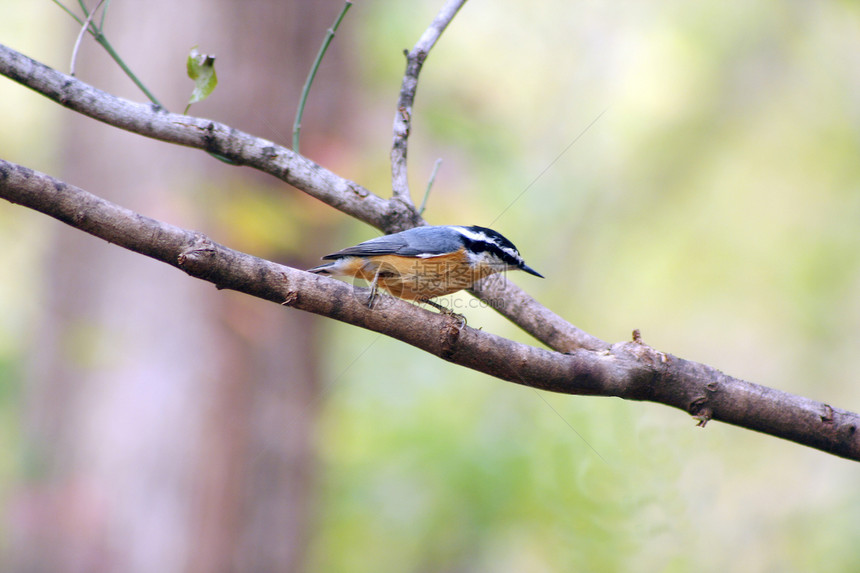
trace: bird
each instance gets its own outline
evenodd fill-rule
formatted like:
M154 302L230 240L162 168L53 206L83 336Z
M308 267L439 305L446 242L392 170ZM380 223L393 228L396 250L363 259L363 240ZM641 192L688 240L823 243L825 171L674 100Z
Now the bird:
M422 226L375 238L321 257L328 262L311 269L307 272L323 275L360 278L370 283L370 295L367 301L368 307L372 307L379 287L401 299L429 304L441 310L448 310L431 299L472 287L477 281L493 274L513 270L520 270L541 278L545 277L527 265L513 243L498 232L482 226Z

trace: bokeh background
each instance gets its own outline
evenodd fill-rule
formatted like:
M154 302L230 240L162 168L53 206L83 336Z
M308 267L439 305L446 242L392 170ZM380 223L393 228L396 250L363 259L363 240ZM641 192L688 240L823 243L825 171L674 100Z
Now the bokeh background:
M0 221L0 569L11 571L321 571L332 572L527 571L848 571L860 565L860 466L804 447L714 422L701 431L685 413L654 404L540 393L463 370L382 336L228 292L65 227L34 212L3 202ZM718 367L729 374L857 411L860 403L860 4L849 1L474 2L467 4L430 56L420 79L410 149L411 184L417 202L437 158L444 159L424 215L432 224L481 224L503 231L546 279L511 276L541 302L583 329L609 341L627 340L635 327L656 348ZM0 77L0 156L56 176L146 215L204 232L231 247L306 269L327 253L378 233L271 178L220 163L205 154L143 139L80 117ZM341 2L155 1L111 4L105 30L118 51L169 109L181 112L192 86L183 66L191 46L216 55L220 84L211 99L190 110L287 145L302 81ZM314 84L303 128L302 153L386 197L390 189L388 151L404 56L436 13L440 1L360 1L348 13ZM53 3L19 0L0 6L0 41L66 73L78 26ZM76 62L80 79L138 102L145 99L89 37ZM455 298L472 326L534 344L506 321L462 293Z

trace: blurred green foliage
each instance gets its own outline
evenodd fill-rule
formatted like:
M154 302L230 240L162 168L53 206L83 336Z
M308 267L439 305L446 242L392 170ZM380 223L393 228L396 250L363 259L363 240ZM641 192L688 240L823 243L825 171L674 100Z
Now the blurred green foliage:
M511 278L572 322L613 342L641 327L646 341L664 350L715 365L737 376L856 409L860 403L855 377L860 336L860 12L856 4L627 2L612 4L551 2L508 5L468 3L428 59L419 85L409 157L413 189L420 189L437 156L444 159L425 217L433 223L475 223L493 226L509 236L547 281L514 274ZM360 357L345 371L331 371L321 435L326 472L321 523L314 543L316 571L595 571L842 570L856 563L858 504L858 470L853 464L714 422L701 432L682 413L657 406L591 398L547 396L551 409L532 391L464 372L388 340L332 324L333 356ZM360 32L368 90L392 102L403 69L401 51L418 37L437 4L371 4L363 13ZM529 341L488 310L467 310L471 325ZM553 164L553 160L603 111L604 115ZM838 531L820 525L835 515Z
M860 5L853 2L554 2L468 3L429 58L419 82L410 151L411 183L417 199L437 157L444 158L425 216L434 224L461 223L492 226L508 236L546 280L520 275L510 277L557 313L602 338L616 342L640 327L646 342L671 353L712 364L733 375L851 409L860 410L860 225ZM322 466L310 570L339 572L472 571L845 571L857 566L860 473L856 464L715 422L702 432L681 412L650 404L543 394L467 372L393 341L338 324L327 324L323 404L318 437ZM441 2L358 4L345 25L354 27L363 94L353 104L365 123L350 170L335 169L385 195L391 117L404 64L402 50L414 44ZM0 266L17 269L15 278L0 279L0 394L0 470L5 481L14 475L15 374L22 367L27 325L39 310L24 294L37 281L37 265L16 260L12 243L38 258L42 223L19 209L0 205ZM247 191L226 201L235 245L258 253L267 246L308 253L295 226L334 220L320 208ZM488 309L467 309L469 325L532 343ZM0 147L33 150L45 144L43 127L24 137L0 129ZM337 249L377 233L350 221L329 246ZM38 168L22 150L7 156ZM26 110L45 105L28 96ZM231 183L211 192L227 196ZM33 231L15 229L25 218Z

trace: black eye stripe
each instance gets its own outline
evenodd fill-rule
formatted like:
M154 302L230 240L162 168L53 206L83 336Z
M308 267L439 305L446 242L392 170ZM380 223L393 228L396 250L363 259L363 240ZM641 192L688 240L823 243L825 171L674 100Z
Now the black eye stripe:
M474 253L479 254L485 252L489 252L494 255L507 264L514 266L520 266L521 261L518 257L514 256L510 253L509 249L516 251L512 244L504 246L508 248L502 248L492 240L488 238L485 240L474 240L464 235L463 240L467 250Z

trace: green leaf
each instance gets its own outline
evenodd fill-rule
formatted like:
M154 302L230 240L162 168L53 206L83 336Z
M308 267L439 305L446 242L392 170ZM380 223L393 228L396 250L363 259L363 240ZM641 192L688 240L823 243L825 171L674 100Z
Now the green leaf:
M207 54L201 54L195 46L190 52L187 61L187 71L188 75L195 83L195 87L192 93L184 113L186 113L192 104L205 100L214 90L217 85L217 76L214 68L215 56Z

